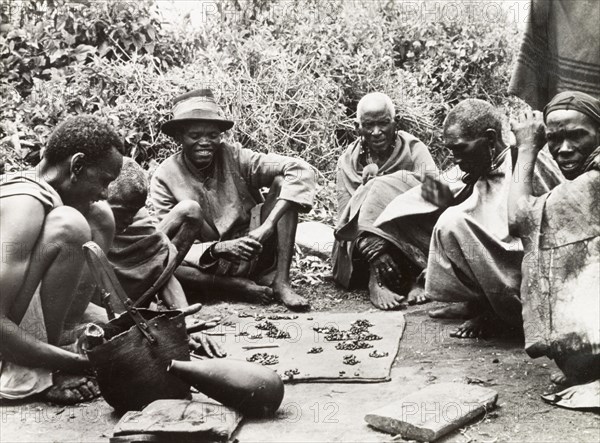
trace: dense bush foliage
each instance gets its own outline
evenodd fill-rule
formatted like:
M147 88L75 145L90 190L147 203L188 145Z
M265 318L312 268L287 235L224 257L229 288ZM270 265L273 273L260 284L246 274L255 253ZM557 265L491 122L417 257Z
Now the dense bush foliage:
M30 0L21 2L8 2L7 21L0 54L7 76L3 79L16 87L23 96L31 92L34 78L49 80L53 74L52 68L60 68L77 63L87 63L94 54L110 60L129 61L139 55L151 55L148 59L158 68L166 69L174 65L179 66L188 61L198 43L188 39L184 36L163 29L161 16L149 0L130 2L115 1L101 2L59 0L43 1ZM172 40L177 40L177 45L170 44Z
M448 109L464 97L481 97L501 106L507 103L506 91L512 61L518 41L515 24L498 19L493 22L460 17L450 21L442 17L408 16L401 2L369 1L348 3L341 0L285 2L265 0L219 2L219 9L206 11L199 26L186 18L168 26L150 1L126 3L116 1L71 3L46 1L43 15L35 13L35 6L24 4L19 27L2 33L0 55L7 72L2 81L2 151L9 153L7 169L18 167L22 158L39 150L54 125L69 114L84 112L97 113L112 119L121 132L132 155L145 165L153 159L160 161L176 149L171 140L159 132L160 124L168 118L171 99L178 93L209 86L237 124L228 136L250 148L300 155L318 168L323 179L318 217L329 220L332 207L330 188L336 160L348 142L354 138L353 121L357 101L365 93L376 90L388 93L397 105L403 128L417 136L430 146L435 158L443 166L447 166L440 140L440 126Z

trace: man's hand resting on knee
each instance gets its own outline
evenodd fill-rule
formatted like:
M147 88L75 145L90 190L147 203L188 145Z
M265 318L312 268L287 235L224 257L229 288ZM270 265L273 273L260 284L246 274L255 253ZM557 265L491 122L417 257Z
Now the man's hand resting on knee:
M264 244L275 232L275 225L267 220L267 221L257 228L251 231L247 236L258 241L259 243Z
M247 236L241 238L219 242L214 244L212 251L212 255L216 258L221 258L236 263L244 260L248 261L258 255L262 250L262 246L260 242L253 238Z
M398 266L393 259L388 253L382 253L374 258L370 263L372 269L376 271L379 282L390 289L399 289L401 285L401 272Z

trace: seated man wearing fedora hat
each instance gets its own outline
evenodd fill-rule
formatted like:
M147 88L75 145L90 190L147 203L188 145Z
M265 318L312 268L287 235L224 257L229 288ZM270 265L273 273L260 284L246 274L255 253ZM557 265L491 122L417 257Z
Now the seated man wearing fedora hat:
M309 308L308 302L291 288L289 278L298 214L311 210L315 191L315 172L305 161L272 153L263 154L222 141L222 133L233 126L233 121L225 119L210 90L195 90L174 99L173 119L163 124L162 130L181 144L182 150L168 158L158 167L151 180L150 193L157 217L162 220L180 201L191 200L200 204L202 216L199 236L175 274L185 287L197 291L241 296L250 301L266 301L274 297L293 310L304 310ZM265 186L270 190L264 200L260 191Z

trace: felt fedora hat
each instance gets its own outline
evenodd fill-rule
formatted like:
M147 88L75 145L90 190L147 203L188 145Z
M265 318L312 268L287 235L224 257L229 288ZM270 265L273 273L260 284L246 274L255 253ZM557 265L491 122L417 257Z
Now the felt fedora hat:
M194 121L206 121L216 123L224 132L234 126L234 122L225 118L221 109L217 104L210 89L199 89L179 96L174 99L172 112L173 118L162 125L161 130L168 135L173 136L177 133L182 123Z

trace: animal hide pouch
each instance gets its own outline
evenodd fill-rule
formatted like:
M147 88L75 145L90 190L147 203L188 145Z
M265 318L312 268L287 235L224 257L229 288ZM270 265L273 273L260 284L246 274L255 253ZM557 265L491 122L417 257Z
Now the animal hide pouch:
M122 301L125 311L108 322L103 328L103 340L97 340L102 333L98 326L92 324L97 345L88 349L87 354L97 378L101 392L106 401L118 412L141 409L153 401L161 399L185 399L190 397L190 386L166 370L172 360L190 361L190 355L185 320L186 313L180 310L158 311L134 307L121 288L105 256L98 246L90 242L84 245L86 259L97 282L106 291L110 291Z

